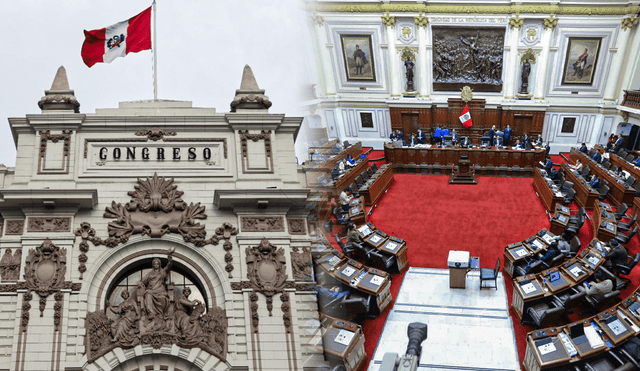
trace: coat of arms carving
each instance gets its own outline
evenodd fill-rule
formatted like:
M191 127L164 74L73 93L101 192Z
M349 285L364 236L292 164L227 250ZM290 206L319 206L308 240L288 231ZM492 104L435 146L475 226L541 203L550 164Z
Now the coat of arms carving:
M261 292L267 297L267 307L271 316L272 304L272 298L275 293L282 292L285 287L287 276L285 272L286 259L284 255L284 250L273 245L264 237L258 246L250 247L246 248L246 253L247 275L254 290Z

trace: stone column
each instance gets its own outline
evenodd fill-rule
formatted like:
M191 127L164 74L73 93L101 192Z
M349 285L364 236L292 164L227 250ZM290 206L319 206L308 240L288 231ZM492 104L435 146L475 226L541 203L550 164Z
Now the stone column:
M432 50L431 43L427 36L428 17L420 15L414 18L418 33L418 86L418 92L420 97L429 97L430 93L430 84L429 77L431 72Z
M518 57L518 41L521 27L522 27L524 19L517 16L510 19L509 23L510 27L510 31L508 40L509 52L506 63L504 63L504 69L506 69L505 80L503 85L504 95L504 99L514 99L515 93L515 87L517 78L518 64L517 55Z
M402 93L402 80L401 82L402 75L399 67L395 39L396 39L394 30L395 24L395 17L391 16L387 13L387 15L381 17L383 23L386 27L387 44L389 64L389 80L391 96L394 97L400 97Z
M315 30L318 44L318 48L321 58L324 86L326 95L336 95L336 88L334 72L332 67L331 58L331 49L333 49L333 44L329 44L326 32L327 30L324 26L324 18L317 14L312 17L312 24L319 26Z
M604 95L604 101L613 101L618 94L617 89L620 72L624 59L627 46L632 28L638 23L638 17L629 17L622 20L622 29L618 34L618 36L615 49L609 51L616 53L613 57L610 69L610 73L607 80Z
M541 38L542 48L538 61L537 66L536 78L535 78L533 95L534 99L544 99L544 91L546 83L548 68L547 64L549 58L551 38L556 25L559 19L552 17L543 20L544 28Z

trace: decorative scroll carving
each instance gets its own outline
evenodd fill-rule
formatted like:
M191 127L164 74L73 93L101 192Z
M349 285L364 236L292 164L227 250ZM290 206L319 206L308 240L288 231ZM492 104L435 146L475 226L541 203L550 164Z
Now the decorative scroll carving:
M304 219L287 219L289 234L294 235L306 235L306 220Z
M146 130L137 131L135 134L137 136L146 136L149 140L156 141L163 139L164 136L175 136L177 132L168 131L160 129L156 127L153 127L152 129Z
M381 16L381 19L383 23L386 27L391 27L393 28L395 26L396 20L394 16L390 16L388 11L386 14L386 15Z
M284 232L284 217L275 216L277 217L241 217L242 231L245 232Z
M632 29L637 25L639 21L639 17L635 16L636 17L629 17L623 18L621 22L623 30L626 31Z
M181 199L183 192L177 190L177 186L173 184L173 179L167 180L156 173L153 177L145 180L139 179L134 191L128 193L133 199L125 205L120 204L113 201L110 207L105 208L104 218L116 218L108 224L109 239L104 240L97 238L89 239L96 245L103 245L113 247L125 242L135 233L157 238L169 233L180 233L186 242L190 242L199 247L209 244L218 245L219 238L215 235L205 240L206 233L204 226L196 222L196 219L206 219L205 206L201 206L200 203L187 205Z
M22 249L17 249L14 255L11 249L6 249L4 254L0 260L0 279L4 282L10 282L19 280L19 276L21 261Z
M259 332L258 331L259 320L258 307L258 296L256 292L254 291L249 294L249 297L251 302L250 306L252 331L255 333Z
M27 232L67 232L71 230L71 217L28 217L27 222Z
M251 94L244 96L235 98L230 104L231 112L236 112L236 109L242 104L250 103L254 103L260 106L264 109L269 109L272 105L272 103L266 96L257 94Z
M226 252L225 255L226 269L229 278L233 278L231 272L233 271L234 267L232 263L233 257L230 252L233 246L230 241L231 235L237 235L238 232L237 229L230 224L225 222L222 226L217 228L215 232L225 240L223 247Z
M250 247L246 247L246 253L247 275L251 283L254 290L263 293L267 298L267 307L271 316L272 306L272 297L275 293L280 292L284 289L285 282L287 278L285 271L286 260L284 256L284 250L273 245L264 237L258 246Z
M300 281L307 282L313 281L312 276L312 266L311 253L309 247L291 247L291 262L292 266L293 276L296 281Z
M50 130L40 131L40 144L39 157L38 172L39 174L46 173L67 174L68 170L70 156L70 143L72 131L70 130L63 130L61 134L57 134L55 135L51 134ZM55 143L61 140L63 141L63 160L64 168L62 171L58 170L52 171L44 171L47 146L48 141Z
M5 235L22 235L24 230L24 220L7 220L6 223L6 228Z
M291 308L289 299L289 294L285 292L281 294L280 298L282 302L281 308L283 312L283 322L287 333L291 333Z
M115 348L132 348L140 344L153 346L154 349L159 349L166 344L175 344L183 348L200 348L224 360L227 352L227 332L228 324L225 311L219 307L211 308L204 314L206 308L201 301L188 299L191 293L190 288L185 288L182 297L173 302L173 286L165 284L165 279L170 273L173 250L168 250L168 262L164 268L158 258L154 259L153 268L137 285L132 294L125 290L122 294L123 302L115 308L107 302L106 309L87 314L85 321L85 347L89 364L98 358ZM107 312L118 316L111 325Z
M314 287L312 284L294 283L296 282L288 281L283 284L283 289L293 289L297 291L312 291ZM232 290L238 290L249 289L253 288L252 282L247 281L243 281L241 282L235 282L231 283Z
M549 18L545 18L543 21L543 26L545 30L549 30L550 29L553 31L557 25L558 21L558 18L554 17L553 13Z
M27 328L30 318L30 312L31 306L30 301L32 300L33 296L32 292L28 290L23 296L23 302L21 316L21 331L24 332L28 329Z
M40 316L42 317L48 296L64 288L66 269L66 249L61 248L54 244L49 239L45 239L42 244L35 249L30 250L25 262L24 275L27 287L31 291L36 291L40 297Z
M502 78L504 39L504 29L475 27L454 28L443 26L433 28L434 61L433 66L434 90L443 91L457 91L465 85L469 85L476 91L492 91L499 92L502 88Z
M260 134L249 134L247 130L241 130L238 132L240 135L242 156L243 172L257 172L264 173L262 172L272 173L273 171L272 144L271 146L271 130L262 130ZM264 143L266 160L264 161L268 164L266 168L262 168L252 169L248 162L248 146L247 141L249 140L256 142L263 139Z
M509 19L509 24L511 29L513 29L515 28L519 30L521 29L524 23L524 18L520 18L518 14L517 13L516 17Z

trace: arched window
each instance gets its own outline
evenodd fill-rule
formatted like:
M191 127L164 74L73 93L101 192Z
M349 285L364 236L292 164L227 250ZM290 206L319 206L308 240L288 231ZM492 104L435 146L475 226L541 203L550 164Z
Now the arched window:
M148 273L152 270L152 258L148 258L136 262L124 270L120 272L110 285L106 299L112 306L117 306L123 302L121 295L122 291L127 290L132 295L134 295L138 282ZM192 292L188 299L193 300L198 299L205 304L205 308L209 307L202 284L185 266L174 260L170 274L165 283L168 284L173 283L174 301L182 297L184 288L189 287ZM166 266L167 262L166 258L161 258L162 267Z

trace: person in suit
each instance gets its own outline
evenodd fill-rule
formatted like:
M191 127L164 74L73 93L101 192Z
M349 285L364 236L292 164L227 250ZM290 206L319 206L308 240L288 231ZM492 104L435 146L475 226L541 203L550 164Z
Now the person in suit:
M588 149L585 143L582 143L581 147L580 147L579 151L586 154L588 153Z
M525 133L522 139L522 141L526 149L532 148L531 145L531 140L527 133Z
M418 127L417 136L417 137L419 144L425 144L426 142L426 134L419 128Z
M554 181L558 179L559 174L557 170L555 168L551 167L550 171L548 173L549 178Z
M544 170L548 173L550 172L553 167L553 163L550 157L549 158L547 155L546 160L544 167Z
M325 304L335 300L339 300L347 296L349 292L340 290L340 287L334 286L330 288L324 287L327 286L326 279L323 274L316 275L316 282L315 291L319 297L319 301Z
M602 161L602 157L600 153L600 150L597 150L592 157L592 158L595 162L600 163Z
M415 133L413 134L412 134L409 140L408 145L409 147L413 147L420 143L419 142Z
M617 151L622 148L623 142L624 142L624 138L620 135L618 135L616 140L614 144L614 151Z
M550 147L548 143L546 141L544 144L545 152L547 153L544 155L549 156L550 156Z
M437 126L434 132L433 141L435 143L439 143L441 139L442 134L442 130L440 126Z
M606 255L605 267L610 269L615 266L619 264L626 264L628 257L628 252L617 240L613 239L609 242L611 249Z
M396 131L396 137L401 140L405 140L404 135L404 133L398 129Z
M454 146L458 144L458 134L455 129L452 129L452 133L451 134L452 138L452 142Z
M392 131L389 137L391 141L394 141L398 139L397 136L396 132L394 131Z
M598 174L593 174L589 182L590 186L596 189L599 189L600 185L600 181L598 176L596 175Z
M503 143L503 137L500 135L494 135L494 146L499 147L501 147Z
M360 236L357 232L355 225L351 222L350 221L347 225L348 230L347 235L347 244L353 246L353 243L357 243L359 244L363 242Z
M471 144L469 139L468 136L465 136L460 145L463 148L467 148L471 147Z
M535 256L529 261L525 267L525 270L527 273L531 264L539 260L541 260L548 265L550 265L552 260L557 256L561 254L561 252L559 249L557 241L552 241L544 255L539 254Z
M524 149L524 148L521 142L519 141L521 140L517 140L514 146L515 149L519 149L520 150Z
M494 138L496 131L496 127L494 124L490 130L489 134L490 138L490 145L494 144Z
M510 127L510 125L506 125L508 126L504 129L504 137L503 141L505 146L509 146L511 137L512 135L512 130Z
M353 158L351 154L349 153L346 158L346 167L348 168L352 168L356 166L356 162Z
M534 139L533 144L539 146L543 144L542 138L540 134L537 134L536 138Z

